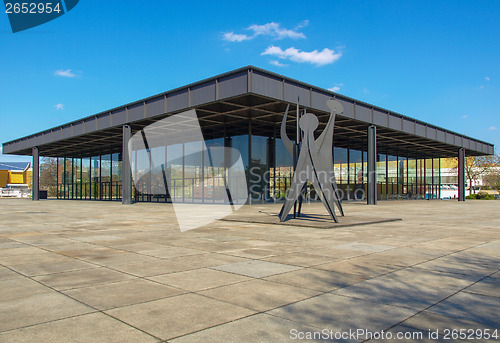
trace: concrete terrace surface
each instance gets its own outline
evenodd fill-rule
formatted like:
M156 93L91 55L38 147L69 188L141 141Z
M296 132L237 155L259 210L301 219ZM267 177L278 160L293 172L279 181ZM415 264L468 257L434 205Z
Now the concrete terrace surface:
M350 216L401 218L401 221L329 229L226 221L218 221L198 229L180 233L171 204L142 203L126 206L113 202L51 200L36 202L20 199L0 199L0 342L284 342L307 341L357 342L371 338L366 336L340 338L339 334L360 329L375 333L384 330L385 336L370 342L461 342L460 338L445 340L445 329L478 329L492 333L500 327L500 201L385 201L374 207L356 203L344 203L344 211ZM329 340L297 338L324 330L330 333ZM304 213L323 212L321 203L304 206ZM257 205L254 210L279 211L279 205ZM483 342L499 341L468 336L462 341ZM199 213L193 208L184 212L195 218ZM429 330L439 333L438 339L428 338ZM396 339L397 334L406 334L409 339ZM252 209L246 208L242 212L247 216Z

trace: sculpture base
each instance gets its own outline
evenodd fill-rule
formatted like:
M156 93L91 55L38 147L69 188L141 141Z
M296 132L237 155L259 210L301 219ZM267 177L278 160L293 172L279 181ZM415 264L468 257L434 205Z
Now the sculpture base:
M237 212L220 220L237 222L263 224L282 225L313 228L320 229L333 229L347 227L384 223L388 222L401 221L401 218L389 218L373 216L365 216L361 217L353 215L354 216L349 216L339 217L339 223L334 223L329 215L320 213L316 214L306 213L301 214L301 217L293 218L293 214L289 214L285 222L281 222L276 212L271 211L271 208L267 209L263 209L261 208L252 210L250 206L246 209L245 206Z

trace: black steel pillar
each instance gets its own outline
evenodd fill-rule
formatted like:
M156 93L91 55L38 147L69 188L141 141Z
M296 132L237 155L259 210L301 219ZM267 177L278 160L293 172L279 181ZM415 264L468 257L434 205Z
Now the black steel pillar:
M122 204L127 205L132 203L132 186L131 167L128 144L131 137L131 128L127 125L123 125L123 135L122 158Z
M253 188L251 176L252 176L252 123L251 118L249 118L248 125L248 175L248 179L247 177L249 189L248 194L248 200L247 204L252 206L252 192Z
M465 150L464 148L460 148L458 152L458 201L465 201L465 189L466 188L465 181Z
M367 205L377 205L377 181L376 168L377 158L376 135L376 126L372 125L368 127L368 154L367 173L368 177L367 196Z
M33 163L32 170L32 200L35 201L39 201L39 151L37 147L33 147L32 150Z

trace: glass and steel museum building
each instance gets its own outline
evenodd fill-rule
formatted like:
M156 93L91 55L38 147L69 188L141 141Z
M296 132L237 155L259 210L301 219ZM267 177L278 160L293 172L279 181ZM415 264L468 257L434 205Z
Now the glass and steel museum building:
M385 199L429 199L440 198L440 158L459 157L459 200L465 197L464 157L494 154L493 145L409 117L252 66L248 66L160 94L3 144L3 154L33 155L33 199L38 200L39 181L38 177L40 156L57 158L57 198L64 199L121 200L126 204L136 201L163 202L177 201L190 202L215 202L217 193L224 192L224 172L211 165L203 158L196 160L184 158L186 152L200 145L203 141L180 141L173 145L129 151L129 138L153 123L186 110L195 109L206 146L233 147L241 152L249 189L248 203L276 202L283 199L293 174L292 158L280 139L280 127L286 108L290 106L287 124L288 138L296 138L296 107L299 100L300 109L316 115L320 123L316 133L321 133L330 115L326 100L334 98L343 105L344 113L336 116L333 155L336 179L344 200L366 200L370 203ZM131 175L141 159L146 159L153 154L168 156L169 190L162 194L152 191L154 183L166 181L153 175L144 182L133 183ZM307 195L314 199L314 189L309 189ZM134 171L138 173L155 173L150 170ZM369 178L370 172L377 177Z

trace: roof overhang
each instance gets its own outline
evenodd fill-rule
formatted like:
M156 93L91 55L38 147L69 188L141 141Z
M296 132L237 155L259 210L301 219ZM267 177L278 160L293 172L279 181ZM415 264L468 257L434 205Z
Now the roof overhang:
M302 107L306 107L308 111L317 115L324 126L330 114L326 104L328 99L335 98L343 104L344 114L337 116L335 127L335 145L359 148L365 145L368 125L376 125L378 144L380 148L390 154L406 154L410 156L443 157L456 157L459 148L464 148L469 156L494 154L494 145L472 138L369 104L252 66L248 66L104 112L3 144L3 154L31 155L33 147L38 147L41 156L71 156L76 157L96 154L121 152L123 125L130 125L134 132L170 115L190 109L196 109L205 139L223 137L225 132L230 135L247 134L249 118L252 123L252 135L279 136L279 128L285 109L289 104L293 114L298 98ZM295 118L291 116L289 120L291 137Z

